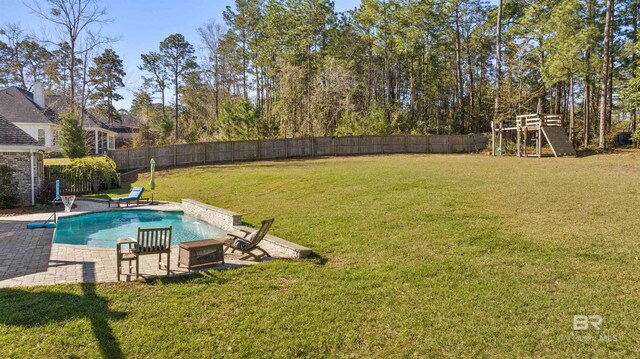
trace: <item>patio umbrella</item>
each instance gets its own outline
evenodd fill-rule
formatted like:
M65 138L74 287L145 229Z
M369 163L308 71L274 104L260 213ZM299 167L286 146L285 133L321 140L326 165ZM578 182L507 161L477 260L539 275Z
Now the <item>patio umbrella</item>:
M152 205L154 202L153 195L153 191L155 188L155 160L152 158L150 162L150 181L149 186L152 191Z

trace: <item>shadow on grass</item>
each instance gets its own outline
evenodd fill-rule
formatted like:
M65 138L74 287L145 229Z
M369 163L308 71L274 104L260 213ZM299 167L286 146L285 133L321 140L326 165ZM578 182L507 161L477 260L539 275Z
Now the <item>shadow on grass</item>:
M225 264L225 268L221 268L211 267L211 269L194 272L186 273L170 276L155 276L144 279L144 283L149 285L164 284L224 284L229 281L227 278L223 277L221 272L224 271L244 267L244 265L237 265Z
M621 152L619 149L608 149L604 150L597 148L590 147L588 148L584 148L576 150L577 157L587 157L596 155L611 154L617 154Z
M329 259L325 257L319 255L314 252L312 252L309 256L304 259L307 260L308 260L318 265L322 265L322 266L326 265L329 261Z
M88 318L103 358L125 358L110 326L108 321L124 319L127 313L111 311L107 300L97 295L94 283L81 283L82 295L60 292L33 292L14 288L0 289L0 323L9 326L18 326L26 328L33 328L55 323L61 324L75 319Z

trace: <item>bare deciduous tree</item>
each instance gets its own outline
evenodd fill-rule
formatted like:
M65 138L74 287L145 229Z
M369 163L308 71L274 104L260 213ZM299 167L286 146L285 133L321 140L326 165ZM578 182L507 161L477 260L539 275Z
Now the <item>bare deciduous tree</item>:
M202 41L205 45L208 51L208 59L211 63L212 77L214 82L213 86L215 93L215 104L216 122L219 118L220 96L220 61L220 43L225 31L224 27L212 20L203 26L197 29Z
M89 33L91 25L100 24L111 21L106 17L107 13L106 8L102 7L99 0L49 0L35 1L25 4L34 14L60 27L64 34L65 40L70 44L70 60L71 64L69 77L70 81L70 93L71 101L75 101L76 59L77 52L83 52L88 49L77 50L83 33ZM108 42L114 40L99 37L94 35L93 37L97 42L102 43ZM97 46L95 42L87 47L92 49Z

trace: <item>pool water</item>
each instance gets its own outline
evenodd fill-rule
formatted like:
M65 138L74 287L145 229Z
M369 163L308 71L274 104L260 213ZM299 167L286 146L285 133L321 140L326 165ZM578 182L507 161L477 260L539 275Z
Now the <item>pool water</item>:
M123 237L129 237L136 238L138 228L172 227L172 244L183 242L210 238L223 232L223 230L196 219L179 211L129 210L120 210L86 214L59 218L53 242L63 244L84 245L94 247L115 248L117 239Z

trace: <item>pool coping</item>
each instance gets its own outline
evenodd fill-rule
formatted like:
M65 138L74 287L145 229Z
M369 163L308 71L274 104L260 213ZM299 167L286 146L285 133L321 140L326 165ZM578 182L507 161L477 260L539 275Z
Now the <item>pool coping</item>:
M102 211L87 211L74 213L70 213L62 216L58 216L58 219L77 217L94 214L98 213L111 212L115 212L122 211L120 212L131 211L151 211L174 212L179 212L184 213L183 209L167 208L161 208L157 209L151 208L139 208L133 207L131 208L114 208Z
M184 213L230 232L239 232L243 230L250 231L255 231L256 229L243 224L242 219L242 214L214 206L191 199L182 199L182 206ZM311 249L275 236L268 234L262 239L282 252L293 258L302 258L309 257L312 253Z
M106 208L98 210L91 210L76 212L62 212L58 214L58 218L62 218L79 216L102 212L138 210L150 211L179 212L192 216L209 224L228 232L255 231L256 229L246 225L242 221L242 214L222 208L191 199L186 198L180 203L168 201L157 201L158 205L150 205L139 206ZM304 258L309 257L312 253L312 249L270 234L267 234L263 240L269 246L274 246L279 251L291 258ZM96 203L107 203L107 201L93 198L78 198L78 201L84 201ZM53 242L57 228L53 231L51 242L57 245L82 246L78 245ZM102 248L100 247L90 247L93 248Z
M98 213L107 212L138 210L171 212L183 212L181 208L172 207L172 208L161 207L155 208L142 208L139 206L135 206L131 207L107 207L106 209L94 210L89 210L77 212L58 212L57 215L56 222L63 218L67 218L76 217ZM58 228L57 224L53 229L51 239L51 245L78 247L84 247L92 249L114 250L111 248L99 247L84 245L54 242ZM102 203L107 204L109 201L93 198L84 198L80 197L76 199L76 203L87 201L85 202ZM180 206L180 204L173 202L166 201L164 202L158 202L159 205L164 204L172 206Z
M53 229L52 240L51 244L60 245L88 247L95 249L102 249L113 250L113 247L99 247L86 244L76 244L55 242L57 232L59 228L57 224L62 220L66 220L68 218L75 218L102 213L121 212L133 212L137 211L174 213L182 215L186 213L180 208L161 208L157 209L151 208L145 208L131 207L129 208L112 208L102 211L86 211L75 213L71 213L67 212L67 215L61 216L57 219L56 225ZM170 202L169 204L176 205L176 203ZM215 227L217 229L221 230L223 228ZM213 226L213 225L207 222L207 224ZM136 237L134 235L128 238Z

